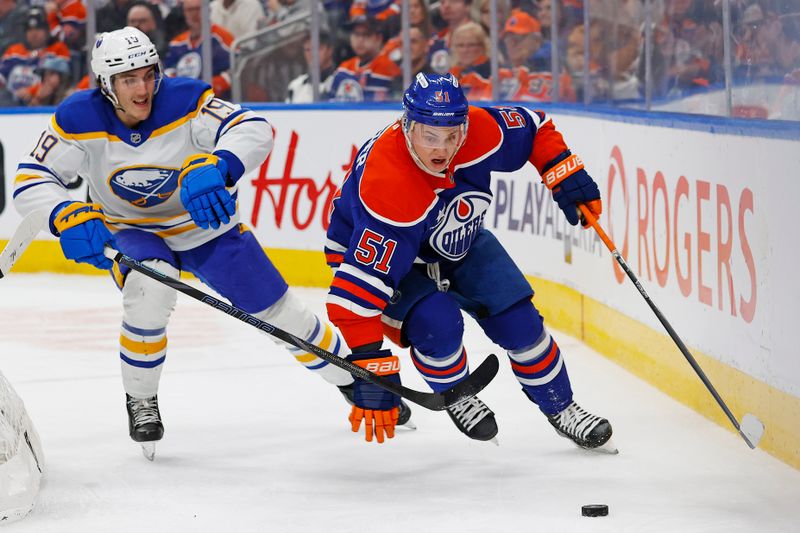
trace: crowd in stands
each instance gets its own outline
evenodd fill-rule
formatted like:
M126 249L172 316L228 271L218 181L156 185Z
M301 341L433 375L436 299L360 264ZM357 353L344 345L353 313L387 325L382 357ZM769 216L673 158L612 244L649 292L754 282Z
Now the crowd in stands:
M495 88L491 81L490 0L409 0L411 72L451 72L459 79L471 100L550 101L557 86L559 101L598 102L642 99L645 80L645 33L653 35L649 77L652 98L678 97L724 86L722 0L653 0L647 29L643 0L496 0L499 71ZM317 92L321 101L383 101L400 99L403 90L401 20L401 0L211 0L212 85L219 96L231 98L230 48L234 39L292 19L317 1L322 22L319 37L320 85ZM0 0L0 105L53 105L75 90L88 87L86 28L87 12L82 0ZM800 2L796 0L730 0L734 83L771 82L800 85ZM94 13L97 33L131 25L145 32L158 47L166 75L202 78L201 0L109 0ZM285 44L269 47L269 53L255 54L240 78L243 101L311 102L313 97L309 67L312 59L311 34L285 35ZM552 2L558 2L557 32L553 30ZM589 27L584 27L584 2L589 3ZM553 49L559 50L554 74ZM587 30L589 50L584 50Z

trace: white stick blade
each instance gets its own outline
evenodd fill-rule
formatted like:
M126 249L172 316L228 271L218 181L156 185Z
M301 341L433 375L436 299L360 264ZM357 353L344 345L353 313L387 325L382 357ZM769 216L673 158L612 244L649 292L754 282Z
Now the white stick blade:
M6 246L0 253L0 277L6 275L38 233L47 227L49 219L49 210L45 209L39 209L28 214L19 225L9 240Z
M755 449L764 433L765 428L762 422L755 416L749 413L744 415L740 424L740 433L743 437L751 449Z

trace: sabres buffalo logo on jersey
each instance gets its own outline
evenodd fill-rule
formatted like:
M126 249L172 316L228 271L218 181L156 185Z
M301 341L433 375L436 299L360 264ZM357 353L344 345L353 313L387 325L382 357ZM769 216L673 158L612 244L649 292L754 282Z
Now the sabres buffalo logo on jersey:
M485 214L491 202L492 196L483 192L471 191L460 194L451 200L440 215L440 219L430 238L430 244L433 249L444 257L451 260L458 260L464 257L468 251L478 231L482 226Z
M170 198L177 188L179 171L178 169L144 166L135 166L117 170L109 179L109 185L114 194L133 205L140 208L149 208L161 204Z

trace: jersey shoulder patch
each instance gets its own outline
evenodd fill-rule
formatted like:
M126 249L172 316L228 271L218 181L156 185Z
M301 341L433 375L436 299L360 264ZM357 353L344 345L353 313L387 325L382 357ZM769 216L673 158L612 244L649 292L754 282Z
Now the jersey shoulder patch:
M359 195L362 203L372 216L384 222L400 226L410 226L421 222L438 200L437 195L423 175L423 171L416 165L408 152L402 130L398 123L383 132L374 143L364 163L359 185Z
M55 121L58 127L67 135L74 135L92 132L109 131L109 113L113 112L104 96L99 89L79 90L66 98L57 108L55 114Z
M195 112L208 97L207 92L211 91L211 87L202 81L188 78L175 78L163 77L158 93L154 96L154 103L151 115L142 126L155 129L180 119Z

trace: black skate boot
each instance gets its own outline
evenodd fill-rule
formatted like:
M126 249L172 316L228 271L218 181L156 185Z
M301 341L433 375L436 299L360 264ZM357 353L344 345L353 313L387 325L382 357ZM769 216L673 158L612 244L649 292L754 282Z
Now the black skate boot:
M417 429L414 423L410 421L411 415L411 409L402 399L399 406L397 426L404 426L413 429ZM354 393L353 384L348 384L350 385L338 386L338 388L349 405L354 405Z
M577 446L589 450L595 450L606 444L612 436L612 428L607 419L588 413L573 401L569 406L556 415L548 416L548 420L556 430L558 434L573 441ZM616 453L615 448L613 452L609 449L608 453Z
M143 453L148 460L153 460L155 453L155 441L160 440L163 436L164 430L159 411L157 395L147 398L141 399L132 397L126 393L126 405L129 422L129 435L133 440L142 444Z
M460 431L472 439L483 441L489 441L494 439L498 432L498 428L495 420L494 413L476 395L446 409L447 413Z

